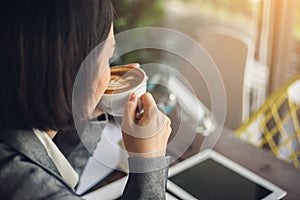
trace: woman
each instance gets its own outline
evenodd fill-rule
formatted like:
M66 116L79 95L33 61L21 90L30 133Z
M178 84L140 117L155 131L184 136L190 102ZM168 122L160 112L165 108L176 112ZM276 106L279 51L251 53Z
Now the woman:
M76 138L75 127L72 108L72 91L77 73L81 64L85 58L95 46L109 38L113 37L112 26L112 6L109 0L54 0L48 1L21 0L2 3L0 10L1 31L0 78L1 107L0 114L0 199L81 199L74 192L81 171L88 158L88 153L81 143L73 149L77 155L61 152L52 140L59 131L61 135L73 133ZM128 132L123 131L123 138L126 148L130 153L129 164L130 172L128 181L122 199L160 199L165 197L165 186L168 160L165 156L167 141L171 131L169 118L165 117L165 122L156 134L146 138L139 138ZM90 113L94 113L94 118L100 113L96 106L108 84L110 74L107 67L112 51L104 46L99 57L100 63L98 76L94 76L95 93L84 97L89 100L81 105ZM151 95L147 93L140 98L145 111L141 119L136 122L138 126L146 127L154 121L156 116L152 116L150 110L157 109ZM137 104L137 98L133 93L129 99L123 115L133 119L124 121L122 126L126 126L127 121L134 121ZM93 137L90 144L98 142ZM89 119L79 119L84 121Z

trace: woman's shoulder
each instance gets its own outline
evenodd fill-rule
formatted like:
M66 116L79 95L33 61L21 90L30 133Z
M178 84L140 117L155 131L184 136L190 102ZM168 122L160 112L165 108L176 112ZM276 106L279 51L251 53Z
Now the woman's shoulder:
M0 142L2 145L0 150L14 152L18 152L21 154L26 154L31 152L32 153L35 149L35 147L38 151L42 146L38 139L34 134L33 131L27 130L10 130L0 129ZM6 148L2 148L5 146L6 146Z
M1 130L0 135L0 199L47 199L48 196L54 195L56 199L82 199L77 197L69 187L59 175L53 163L46 154L45 150L38 140L35 139L35 135L25 131L5 131ZM21 142L25 142L22 145ZM27 141L23 140L27 139Z
M72 190L59 178L35 163L23 155L14 150L9 148L6 144L0 143L0 172L0 199L67 199L71 199L78 200L82 198L76 196Z

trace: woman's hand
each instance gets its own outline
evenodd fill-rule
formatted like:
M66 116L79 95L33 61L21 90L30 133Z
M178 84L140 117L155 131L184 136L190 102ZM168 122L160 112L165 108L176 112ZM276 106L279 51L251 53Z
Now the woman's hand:
M123 139L126 149L130 156L139 157L160 157L165 156L168 139L172 130L170 126L171 122L169 118L159 111L156 105L155 101L150 93L146 93L140 97L140 98L144 111L140 119L136 119L136 113L138 101L136 95L134 94L131 95L127 104L125 107L122 124L122 131Z
M140 66L140 64L138 63L128 63L130 64L120 65L123 66L136 68L139 68ZM118 65L118 67L119 67L119 66Z

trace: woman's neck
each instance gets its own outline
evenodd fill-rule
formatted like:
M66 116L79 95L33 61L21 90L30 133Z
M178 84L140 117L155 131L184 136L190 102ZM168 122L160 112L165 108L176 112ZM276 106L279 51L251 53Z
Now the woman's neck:
M52 139L54 138L57 133L57 131L51 130L47 130L49 131L45 131L48 136Z

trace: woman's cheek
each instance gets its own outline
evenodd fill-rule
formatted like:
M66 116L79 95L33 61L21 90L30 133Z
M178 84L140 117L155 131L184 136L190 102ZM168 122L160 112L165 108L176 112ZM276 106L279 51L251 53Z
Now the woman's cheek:
M109 84L110 78L110 68L108 67L103 73L98 82L96 91L95 95L96 103L97 103L97 105L100 100L105 91Z

